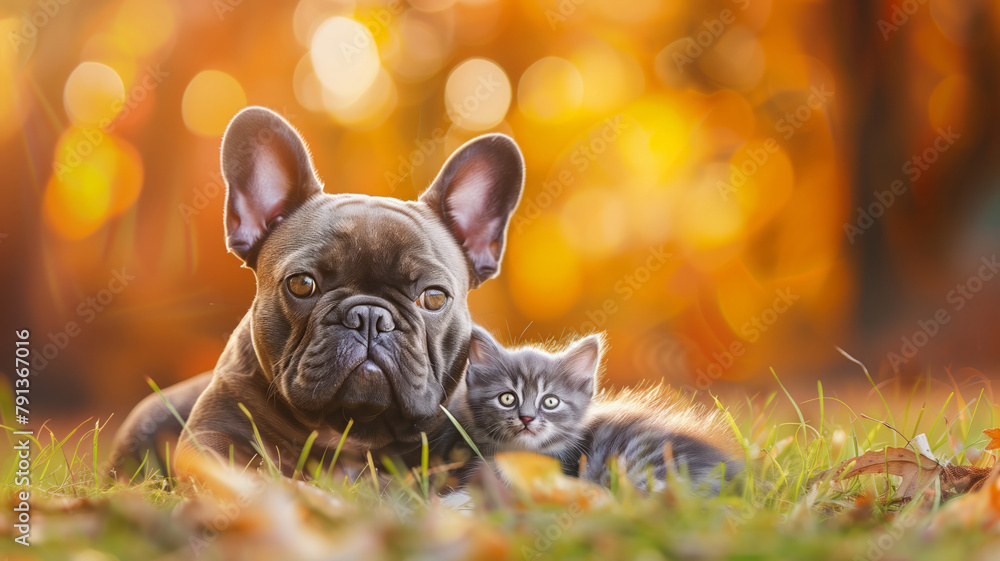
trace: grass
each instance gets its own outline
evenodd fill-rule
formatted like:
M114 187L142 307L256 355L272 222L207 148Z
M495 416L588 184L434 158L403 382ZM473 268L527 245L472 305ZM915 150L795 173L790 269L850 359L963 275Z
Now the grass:
M132 485L110 482L100 474L110 437L100 421L88 420L61 438L42 426L33 439L31 472L32 548L11 543L17 466L11 454L0 454L0 475L7 490L0 513L5 534L0 551L18 559L164 559L299 559L682 559L972 559L993 555L1000 541L999 529L947 522L931 535L928 526L942 523L944 502L938 489L931 488L922 499L903 504L892 501L895 479L872 474L838 482L827 470L869 450L905 445L907 440L924 432L936 457L958 464L987 464L992 456L980 452L988 440L980 431L1000 424L988 382L937 382L929 376L907 386L898 380L872 384L870 393L841 397L819 382L814 389L787 386L775 375L774 391L753 396L717 398L753 469L725 486L720 496L704 498L677 481L665 492L644 499L623 480L597 498L577 482L524 464L527 481L507 488L487 479L470 488L471 503L459 508L455 497L439 498L454 466L436 466L424 455L420 464L409 470L391 458L372 459L353 469L338 464L339 448L327 464L299 458L295 471L312 475L308 483L279 479L273 464L262 467L263 480L210 471L206 483L168 485L165 477L137 472ZM10 389L0 390L5 432L13 444Z

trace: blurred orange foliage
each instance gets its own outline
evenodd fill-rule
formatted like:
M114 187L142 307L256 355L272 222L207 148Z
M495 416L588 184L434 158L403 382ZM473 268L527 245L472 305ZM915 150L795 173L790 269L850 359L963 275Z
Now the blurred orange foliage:
M427 185L451 151L475 135L497 130L513 135L526 153L527 189L512 224L503 273L470 296L474 317L509 342L601 329L610 332L609 382L626 383L647 379L708 388L718 379L752 382L773 365L789 380L855 371L833 352L840 344L884 375L955 362L990 369L1000 357L987 328L1000 291L986 282L974 305L955 310L948 295L995 250L1000 218L997 57L1000 8L992 2L930 2L802 0L633 0L301 0L291 3L226 0L105 0L93 2L10 0L0 10L0 159L7 174L0 223L6 327L30 329L47 362L39 388L52 411L124 411L144 393L146 374L164 385L210 368L253 295L253 281L224 250L221 215L224 191L218 172L219 139L231 114L249 103L279 110L304 133L328 191L413 198ZM78 307L124 266L137 280L86 322ZM909 357L904 339L921 330L934 340ZM69 320L84 328L67 346L53 337ZM924 326L940 307L954 313L932 335Z

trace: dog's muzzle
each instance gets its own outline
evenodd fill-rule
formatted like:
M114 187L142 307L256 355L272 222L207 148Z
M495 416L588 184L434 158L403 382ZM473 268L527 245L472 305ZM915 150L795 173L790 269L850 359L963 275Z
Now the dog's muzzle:
M336 401L343 407L347 416L352 416L359 420L373 418L390 407L393 403L391 387L382 368L371 360L371 347L382 334L392 332L395 328L391 313L386 308L371 304L360 304L352 307L345 313L342 323L345 327L354 331L359 335L360 343L366 350L366 359L352 371L338 393Z
M338 393L336 401L345 411L348 416L353 416L358 420L373 418L387 409L393 404L391 388L386 377L381 368L367 359L351 373Z

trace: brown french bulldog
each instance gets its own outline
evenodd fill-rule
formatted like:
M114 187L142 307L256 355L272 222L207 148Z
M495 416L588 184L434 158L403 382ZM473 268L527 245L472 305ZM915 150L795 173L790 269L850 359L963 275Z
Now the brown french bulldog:
M319 431L312 452L318 457L328 448L335 448L350 419L354 421L347 439L353 449L404 455L420 447L421 431L432 435L444 422L440 408L460 382L466 368L472 324L466 294L499 272L508 222L519 201L524 181L524 164L520 150L511 138L498 134L483 135L462 146L447 161L435 180L416 202L354 194L325 194L303 140L290 124L269 109L250 107L235 115L222 141L221 168L227 187L225 225L227 248L255 273L258 291L251 307L231 337L213 372L206 373L166 389L163 393L188 424L180 443L244 465L257 456L251 422L238 404L247 407L264 444L264 451L290 476L311 431ZM155 393L139 403L117 433L112 460L118 476L128 477L143 458L159 461L163 440L177 438L182 428Z

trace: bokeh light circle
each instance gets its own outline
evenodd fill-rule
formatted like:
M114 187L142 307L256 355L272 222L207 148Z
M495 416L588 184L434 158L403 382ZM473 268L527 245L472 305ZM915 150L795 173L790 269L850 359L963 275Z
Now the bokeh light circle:
M125 92L123 81L116 71L107 65L91 61L87 61L78 65L69 75L64 88L64 105L71 122L78 127L87 128L95 128L110 121L121 110Z
M113 34L122 44L127 46L130 55L137 57L147 56L169 42L174 32L177 18L174 9L174 2L167 0L125 0L119 7L113 23Z
M357 130L369 130L383 123L392 113L398 101L398 94L394 81L384 69L379 68L376 78L370 88L353 100L347 103L341 98L332 94L329 90L323 89L322 100L324 106L329 113L338 123Z
M756 85L762 78L766 65L766 57L762 46L756 34L748 28L741 26L735 26L724 33L696 61L707 77L716 83L741 90L746 90Z
M695 179L677 206L685 210L677 217L677 232L680 240L690 249L697 252L706 252L739 241L744 222L740 207L720 195L718 183L727 179L724 167L717 167L712 174L706 173Z
M545 122L561 122L570 118L581 106L584 95L584 82L579 70L568 60L557 57L544 57L530 66L523 74L518 85L517 98L520 111L530 118Z
M323 100L323 87L315 73L312 66L311 57L307 54L300 59L295 68L293 75L293 91L296 99L302 106L311 111L321 111L324 109Z
M477 131L490 129L502 122L509 108L512 96L512 87L506 74L500 66L494 62L483 58L471 58L454 67L447 80L445 90L445 103L449 116L454 124L468 130Z
M645 86L645 78L641 65L626 51L615 49L611 45L600 42L594 42L577 50L570 59L579 70L584 84L583 106L591 111L599 113L610 111L641 96Z
M196 75L189 83L183 95L181 108L184 123L191 132L205 136L221 136L233 115L248 104L245 93L239 82L229 74L216 70L205 70Z
M346 105L354 102L373 84L380 70L380 63L377 46L373 37L369 30L359 22L344 17L336 16L325 20L316 30L312 39L310 54L315 72L321 83L340 104Z
M292 17L293 31L298 42L303 46L308 48L311 44L312 38L317 28L327 19L332 16L349 16L354 13L356 6L354 0L299 0Z
M132 145L100 130L71 127L64 132L56 146L54 172L48 182L43 199L43 212L49 228L65 239L78 240L93 234L110 218L124 212L133 206L141 192L143 181L143 165L141 155Z
M442 36L441 31L434 26L420 18L412 17L403 17L398 24L398 43L395 56L391 57L391 65L394 72L399 76L409 81L418 82L425 80L430 77L440 69L449 53L449 46L446 38Z

